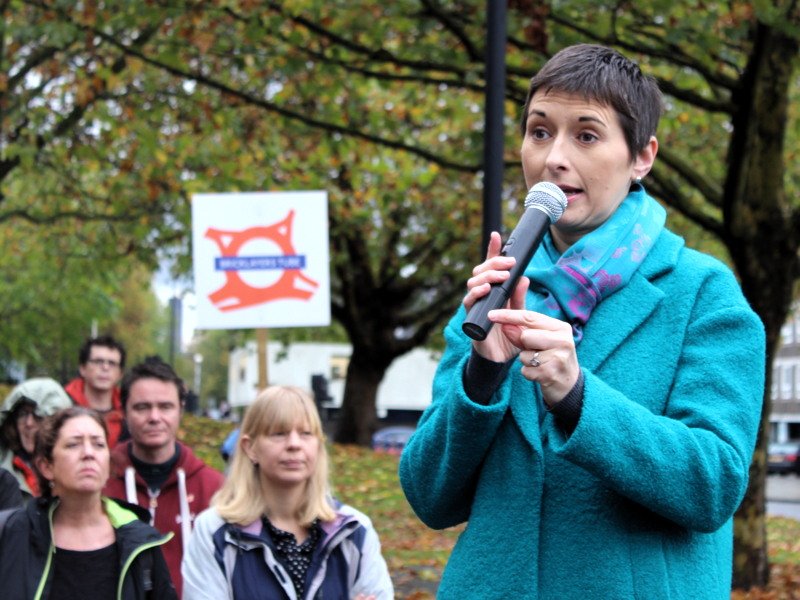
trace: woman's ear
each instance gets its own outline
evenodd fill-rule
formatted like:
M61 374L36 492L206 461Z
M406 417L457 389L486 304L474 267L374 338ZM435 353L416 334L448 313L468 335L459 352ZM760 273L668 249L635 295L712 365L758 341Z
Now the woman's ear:
M640 179L646 176L651 169L656 157L658 149L658 142L656 136L651 136L650 139L643 149L638 153L635 159L633 167L633 175L634 179Z
M52 483L54 479L54 471L53 466L51 462L42 457L38 457L33 461L37 469L42 475L46 479Z
M249 459L254 463L254 458L252 449L253 441L251 437L247 435L241 435L239 442L240 446L242 450Z

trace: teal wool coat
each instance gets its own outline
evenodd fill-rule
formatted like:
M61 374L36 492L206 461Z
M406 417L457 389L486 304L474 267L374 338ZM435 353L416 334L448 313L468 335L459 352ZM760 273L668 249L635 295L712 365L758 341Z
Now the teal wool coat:
M433 399L401 457L400 476L404 492L419 518L436 530L468 522L450 557L439 588L439 599L643 600L729 599L732 569L732 517L744 495L761 412L765 370L765 338L762 323L748 305L732 272L719 261L684 247L683 240L665 229L630 283L595 307L576 352L585 378L584 404L578 425L568 438L535 398L531 383L522 376L516 361L487 406L474 403L465 394L461 376L471 350L471 340L462 333L463 306L444 330L447 344L433 384Z

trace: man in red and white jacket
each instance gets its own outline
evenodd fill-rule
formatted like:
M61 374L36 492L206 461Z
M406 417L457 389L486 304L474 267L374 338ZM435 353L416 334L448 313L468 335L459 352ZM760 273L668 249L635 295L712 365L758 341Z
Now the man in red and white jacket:
M172 367L157 357L152 357L131 368L122 380L121 399L131 440L120 444L112 451L112 474L103 492L108 496L122 499L149 509L152 517L151 524L162 533L173 532L174 536L162 549L179 598L182 592L181 562L195 516L208 507L211 497L223 484L223 475L207 465L192 452L190 448L176 439L185 398L185 386Z

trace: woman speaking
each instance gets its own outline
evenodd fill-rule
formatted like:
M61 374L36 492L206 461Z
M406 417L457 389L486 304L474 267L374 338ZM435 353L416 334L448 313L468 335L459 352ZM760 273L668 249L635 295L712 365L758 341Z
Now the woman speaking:
M505 307L488 313L493 325L484 341L472 341L462 331L466 310L506 278L515 259L501 255L499 234L492 233L486 260L475 267L461 308L444 330L447 346L433 383L433 398L401 458L400 473L403 490L417 514L431 527L443 528L467 521L443 574L438 597L463 599L730 598L733 516L746 491L764 391L765 339L762 324L748 305L732 272L717 260L690 249L665 227L666 213L640 183L652 167L659 146L655 134L662 103L658 87L637 65L610 48L580 44L557 52L532 79L523 115L521 161L527 187L544 181L557 185L568 199L565 212L549 228Z

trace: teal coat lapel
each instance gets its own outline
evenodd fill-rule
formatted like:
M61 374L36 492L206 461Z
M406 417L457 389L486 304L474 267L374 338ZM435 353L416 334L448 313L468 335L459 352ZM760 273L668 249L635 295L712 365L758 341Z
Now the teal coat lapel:
M584 337L577 349L580 367L595 372L603 363L629 336L646 322L664 298L664 292L652 283L654 279L674 269L680 252L684 245L683 239L668 231L664 230L637 272L625 287L603 301L595 310L597 318L591 318L584 329ZM511 367L512 375L507 382L511 412L524 437L537 455L541 456L542 444L540 429L547 415L543 402L535 402L540 395L530 393L531 383L518 372L521 367L518 361ZM603 318L605 311L614 318Z
M665 293L651 282L656 278L674 269L677 263L679 253L684 244L682 239L665 230L659 237L656 243L639 269L626 286L599 304L595 311L597 318L590 318L585 329L584 338L577 348L578 356L581 366L591 371L596 371L612 353L618 347L651 316L663 299ZM615 317L606 319L604 312Z

